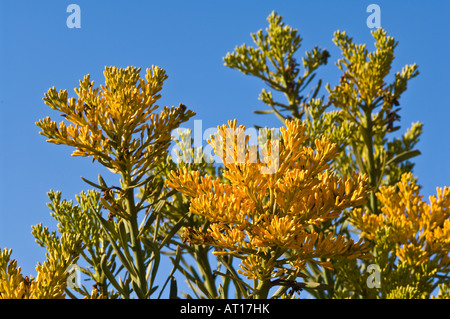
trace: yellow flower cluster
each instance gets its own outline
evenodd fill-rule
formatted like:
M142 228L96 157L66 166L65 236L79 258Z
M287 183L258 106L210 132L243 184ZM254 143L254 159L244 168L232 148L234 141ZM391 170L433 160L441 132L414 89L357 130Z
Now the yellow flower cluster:
M342 236L334 237L330 234L318 233L313 230L313 226L338 217L343 209L364 204L367 193L367 178L356 174L350 178L340 178L329 172L329 162L336 154L336 146L323 139L315 141L315 150L304 145L307 138L304 127L299 120L286 121L286 126L280 129L281 135L278 140L274 135L260 147L249 145L249 136L242 135L246 128L242 125L238 127L235 120L221 126L216 134L208 141L225 165L223 176L226 182L183 169L171 172L168 182L170 186L191 197L190 212L205 217L210 224L207 232L190 228L185 229L186 240L194 244L210 245L217 248L215 255L233 255L242 259L240 272L250 278L266 280L277 276L281 277L293 272L298 275L307 261L313 261L317 258L367 258L368 245L361 242L345 241ZM330 263L323 263L324 266L330 267Z
M449 256L450 246L450 187L437 188L437 195L429 197L429 205L424 201L419 193L419 187L415 182L411 173L402 174L401 182L397 182L397 186L381 187L377 196L382 204L382 214L374 215L359 209L352 212L353 223L362 231L362 236L372 240L376 240L378 230L389 229L389 241L396 246L396 254L401 262L406 262L412 266L419 266L433 259L438 262L441 271L450 271L450 260Z
M67 271L70 264L75 263L77 259L76 252L79 248L80 242L79 237L62 236L60 245L53 247L54 249L47 254L47 260L41 264L39 263L36 268L37 273L37 277L29 276L24 277L21 272L21 267L17 267L17 261L10 258L12 250L3 249L0 253L0 299L64 299L69 274Z
M159 114L154 112L159 106L154 103L160 98L159 92L167 75L163 69L153 65L152 69L148 69L144 78L139 77L140 68L132 67L121 69L114 67L106 67L104 73L106 84L94 89L94 82L90 80L90 75L86 75L80 83L80 87L75 89L78 99L68 97L68 91L51 88L45 95L44 102L52 108L61 112L66 121L71 123L67 126L63 120L59 125L48 117L36 123L42 130L41 134L49 138L48 142L72 146L76 148L71 156L91 156L105 166L115 172L130 174L138 180L161 162L165 160L167 148L171 140L171 131L181 123L189 119L194 113L181 104L178 108L165 107Z

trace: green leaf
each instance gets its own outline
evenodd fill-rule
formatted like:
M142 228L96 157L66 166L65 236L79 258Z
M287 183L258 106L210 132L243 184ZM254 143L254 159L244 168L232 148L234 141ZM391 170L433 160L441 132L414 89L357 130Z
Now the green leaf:
M145 232L155 220L158 214L157 212L153 211L151 212L153 213L148 214L148 217L142 221L142 222L138 236L139 237Z
M276 109L273 105L270 105L275 113L275 114L281 122L285 123L286 118L277 110Z
M396 156L387 162L386 165L389 166L392 164L396 164L404 161L416 156L421 155L421 152L418 150L411 150L402 153Z
M104 180L100 174L98 176L99 185L101 186L101 189L106 189L108 188Z
M147 219L144 219L141 224L139 233L138 237L142 235L150 226L153 223L160 212L165 205L167 200L165 199L160 199L155 205L150 215L149 213Z
M152 288L151 288L148 293L147 297L150 297L159 287L160 286L156 286Z
M172 270L162 288L158 297L159 300L165 288L169 281L173 276L173 275L177 269L178 268L181 257L181 249L179 245L177 247L175 259L174 259L170 257L171 260L173 264L173 266Z
M115 277L110 270L107 265L107 256L103 255L101 259L100 264L102 270L105 275L110 282L118 291L124 298L128 299L129 297L128 293L126 291L122 285L118 283Z
M144 293L138 283L134 280L132 280L131 283L133 288L136 293L136 294L139 299L143 299L145 295L144 294Z
M90 181L81 176L81 179L87 183L94 187L102 190L107 189Z
M116 231L115 226L113 221L108 221L104 219L101 215L95 212L92 213L99 222L101 226L104 230L106 233L110 232L114 238L118 238L118 235Z
M274 113L274 110L256 110L252 112L255 112L253 113L260 114L269 114Z
M156 243L149 239L144 237L140 237L140 240L143 242L144 246L148 248L151 253L152 251L152 257L150 261L147 266L146 275L146 279L149 280L149 287L152 287L157 271L159 267L160 259L160 251L157 244Z
M126 220L121 219L118 224L118 227L119 241L124 252L125 256L130 264L133 264L133 259L129 250L130 232L129 228L130 226Z
M322 83L322 79L319 79L318 83L315 89L313 95L312 93L311 99L315 99L321 87Z
M208 290L204 284L205 283L199 280L196 280L195 283L197 287L208 299L214 299L214 296L211 295Z
M218 256L217 258L220 260L222 264L226 267L230 274L226 274L226 276L230 276L234 283L245 298L249 297L248 296L248 291L247 289L252 289L248 284L238 277L238 275L233 267L226 262L223 258L223 257Z
M183 216L182 216L172 228L170 231L161 242L159 246L159 249L162 249L166 244L178 231L183 225L184 223L184 218L186 217L188 213L187 213Z
M118 223L118 231L120 242L121 242L123 247L125 247L128 245L129 239L130 234L128 228L124 219L121 219Z
M115 253L122 263L124 267L128 270L130 274L133 278L137 278L137 272L133 264L128 261L128 260L123 254L119 247L117 246L116 241L119 237L119 236L115 230L113 224L111 224L99 215L98 214L94 214L94 215L100 223L106 234L109 242L113 248Z
M308 75L301 79L299 91L301 91L305 89L315 77L316 75L316 73L315 73ZM319 84L316 89L318 90L320 88L321 80L319 80ZM303 81L306 80L306 82ZM300 82L300 77L299 80ZM305 79L308 78L307 80Z
M123 215L110 205L105 198L101 197L100 200L101 203L104 207L105 208L111 212L117 215L122 216L123 216Z
M302 283L297 283L297 285L301 288L310 289L325 290L329 290L333 288L331 285L321 284L323 283L311 282L306 282Z
M221 286L223 285L219 283L219 285L218 289L219 295L221 299L226 299L226 298L223 286Z
M358 167L362 173L367 173L367 170L364 164L358 148L356 145L356 143L352 141L351 143L353 151L354 151L355 160L358 166Z

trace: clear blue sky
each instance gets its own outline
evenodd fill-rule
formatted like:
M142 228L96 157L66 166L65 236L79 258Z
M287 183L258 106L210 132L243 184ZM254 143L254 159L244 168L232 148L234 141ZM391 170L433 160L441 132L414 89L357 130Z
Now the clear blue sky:
M304 41L300 53L318 46L328 49L331 54L330 62L319 74L325 82L336 83L339 73L334 63L341 55L332 42L333 31L346 30L357 43L368 43L370 50L374 41L366 24L368 4L375 3L381 7L381 26L399 41L393 71L398 71L406 64L418 63L420 75L411 81L401 100L401 133L415 121L424 122L424 132L418 145L423 155L415 159L415 174L419 179L426 197L435 193L435 188L450 185L449 73L450 41L448 17L450 6L449 1L293 1L108 1L54 0L50 1L0 1L0 248L10 248L25 274L35 274L35 262L44 260L44 250L37 246L31 234L31 225L42 223L53 229L55 224L46 205L48 199L46 194L50 189L61 190L64 198L71 199L82 190L89 189L79 176L95 180L100 168L88 159L70 157L72 148L47 143L34 123L48 115L59 121L60 117L42 102L42 98L48 88L67 89L70 95L86 73L99 84L103 82L103 70L105 66L125 67L131 65L146 69L153 64L164 68L170 76L162 92L161 105L177 105L182 102L198 114L194 119L203 120L203 129L220 125L233 118L249 127L255 124L278 127L280 123L274 116L253 114L252 110L265 108L257 99L263 85L260 81L224 67L222 58L237 45L251 42L250 33L266 27L266 18L273 9L283 16L286 23L298 29ZM81 29L70 29L66 26L67 6L73 2L81 7Z

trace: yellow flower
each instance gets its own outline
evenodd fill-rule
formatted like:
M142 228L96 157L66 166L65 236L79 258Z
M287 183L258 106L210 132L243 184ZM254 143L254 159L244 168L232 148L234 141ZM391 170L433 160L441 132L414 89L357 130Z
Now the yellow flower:
M140 68L130 67L125 69L114 67L106 67L104 73L106 84L94 89L94 82L90 80L90 75L86 75L80 83L80 87L75 89L78 98L69 98L66 90L58 91L54 88L49 89L44 98L45 103L55 110L59 111L68 123L62 121L58 126L56 122L47 117L36 123L41 129L40 133L48 138L48 142L68 145L76 148L71 156L90 156L114 172L129 176L133 176L135 184L152 169L166 159L167 149L171 140L171 131L194 115L194 113L181 104L178 108L172 107L164 107L160 113L155 113L158 107L155 103L160 97L160 93L164 81L167 77L164 70L156 66L146 70L145 78L140 77Z
M263 145L256 147L249 144L250 137L243 134L245 127L237 125L235 120L218 128L218 132L208 141L223 161L225 168L223 176L226 181L212 180L210 176L200 177L198 172L189 172L185 169L171 172L168 182L169 186L192 198L190 212L204 217L211 225L206 233L191 228L185 229L185 238L192 243L210 245L219 249L214 254L220 255L231 254L243 259L240 272L249 278L256 278L266 280L272 276L284 276L288 273L298 275L306 261L314 261L319 258L367 258L368 246L361 242L346 241L340 236L334 238L329 235L314 232L312 226L338 217L344 209L364 204L367 193L367 176L355 175L350 178L340 178L328 171L330 161L336 154L336 146L324 139L316 141L316 149L304 146L306 139L305 128L298 120L286 122L286 127L281 128L280 141L273 136ZM329 262L322 265L329 267Z
M64 234L56 246L46 255L47 259L42 264L38 263L36 267L37 275L35 279L33 276L25 277L21 274L21 268L17 266L17 261L10 258L12 251L4 249L0 254L0 299L64 299L69 273L67 272L69 265L76 263L81 244L80 235L73 236Z
M401 262L406 262L412 266L417 266L435 260L442 271L450 268L450 259L448 253L450 249L450 187L437 188L437 196L430 196L428 205L423 199L419 192L419 187L415 182L411 173L405 173L396 186L383 186L377 195L382 205L382 214L375 215L359 210L352 211L352 220L355 226L361 230L364 237L376 241L378 231L384 228L389 229L389 241L397 248L396 253Z

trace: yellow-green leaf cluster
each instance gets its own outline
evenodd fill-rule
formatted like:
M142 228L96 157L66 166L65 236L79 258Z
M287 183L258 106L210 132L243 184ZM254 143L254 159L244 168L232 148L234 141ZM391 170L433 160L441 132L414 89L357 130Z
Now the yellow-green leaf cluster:
M386 177L388 183L396 183L402 172L410 171L413 165L406 162L402 164L403 170L399 172L400 163L421 153L413 149L421 132L421 124L417 123L400 140L388 141L386 137L388 133L396 131L401 127L395 125L400 120L399 109L401 95L406 90L408 81L418 75L418 68L416 64L407 65L399 72L395 73L395 80L391 83L386 82L395 57L394 51L398 43L381 28L371 32L375 42L375 50L370 52L365 44L354 44L353 39L344 32L339 31L335 32L333 41L341 49L342 57L336 63L342 74L338 85L333 88L328 84L329 102L340 110L340 123L351 122L353 133L346 142L350 149L351 156L340 156L338 166L341 172L358 171L368 174L371 186L378 187Z
M265 33L262 29L257 32L251 34L255 47L244 44L235 48L235 50L224 57L224 61L226 66L261 79L271 88L284 94L288 102L275 101L271 91L263 89L259 97L262 102L271 107L271 110L255 111L255 113L261 114L274 113L283 123L287 116L282 113L289 111L292 117L301 119L310 100L315 98L321 85L321 80L313 90L315 93L304 96L300 94L306 89L316 75L315 71L322 65L327 63L329 56L328 51L316 47L312 50L306 52L306 56L302 58L303 73L300 69L300 65L297 61L295 55L301 46L302 38L297 30L284 23L282 17L273 11L267 18L269 25Z

